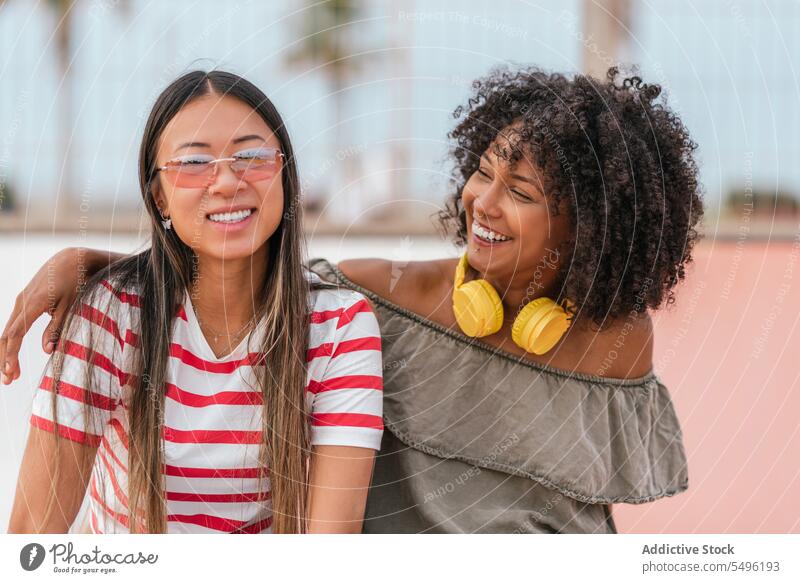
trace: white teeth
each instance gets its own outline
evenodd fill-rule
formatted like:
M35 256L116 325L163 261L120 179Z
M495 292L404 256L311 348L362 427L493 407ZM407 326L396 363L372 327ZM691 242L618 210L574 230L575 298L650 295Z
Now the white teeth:
M475 234L482 239L487 240L491 242L500 242L510 240L510 238L490 230L484 228L479 224L477 222L473 222L472 229Z
M248 209L229 213L222 213L212 214L207 217L212 221L217 222L231 223L240 222L252 214L252 210Z

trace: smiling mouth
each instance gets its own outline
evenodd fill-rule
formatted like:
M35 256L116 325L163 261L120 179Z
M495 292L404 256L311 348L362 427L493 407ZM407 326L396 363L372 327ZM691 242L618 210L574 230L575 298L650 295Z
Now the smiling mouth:
M237 211L225 213L216 213L207 215L207 218L211 221L216 223L231 224L242 222L255 212L256 209L245 209Z
M473 221L472 226L472 232L477 238L488 243L498 243L512 240L511 237L506 236L491 230L487 229L480 225L477 221Z

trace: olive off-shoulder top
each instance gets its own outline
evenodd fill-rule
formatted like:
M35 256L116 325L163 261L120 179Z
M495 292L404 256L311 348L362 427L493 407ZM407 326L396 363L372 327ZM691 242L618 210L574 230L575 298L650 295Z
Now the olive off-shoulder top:
M382 332L385 436L378 454L364 522L364 533L481 532L613 533L617 531L608 506L613 503L644 503L685 491L688 486L688 472L680 425L668 392L655 373L632 379L609 378L558 369L527 360L446 328L409 311L350 281L341 271L324 259L313 259L308 266L325 281L359 291L372 301Z

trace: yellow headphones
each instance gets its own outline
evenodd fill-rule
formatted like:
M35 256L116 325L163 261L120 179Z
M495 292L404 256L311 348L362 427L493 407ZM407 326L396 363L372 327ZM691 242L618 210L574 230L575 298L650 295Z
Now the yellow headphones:
M501 328L503 321L503 309L502 302L497 292L485 278L464 283L468 262L466 252L459 262L455 275L453 298L453 308L456 319L463 333L471 337L484 337L495 333ZM528 352L540 355L550 351L570 326L571 315L560 305L549 298L541 297L527 303L515 319L512 329L512 340L519 346ZM569 300L564 300L567 305Z

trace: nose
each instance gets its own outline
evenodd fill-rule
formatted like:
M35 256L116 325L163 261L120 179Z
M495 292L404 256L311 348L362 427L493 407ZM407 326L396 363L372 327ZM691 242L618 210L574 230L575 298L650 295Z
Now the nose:
M501 191L503 187L499 180L494 180L491 185L479 192L475 192L475 197L473 203L473 214L482 217L491 218L499 218L503 215L499 204Z
M208 188L210 193L225 196L231 196L235 194L246 187L245 182L235 175L230 166L229 162L220 162L215 164L214 173Z

